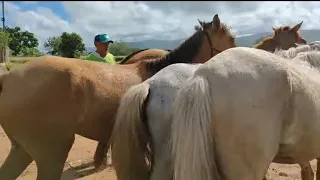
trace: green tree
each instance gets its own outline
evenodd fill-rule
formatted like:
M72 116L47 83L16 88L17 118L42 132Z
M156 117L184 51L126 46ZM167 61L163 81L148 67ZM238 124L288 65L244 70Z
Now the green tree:
M110 45L109 52L114 55L117 56L125 56L130 54L139 50L138 48L131 47L124 42L122 41L117 41L115 42Z
M85 45L83 42L83 40L79 34L75 33L71 33L63 32L61 36L60 35L61 41L58 47L59 53L61 53L60 55L64 57L75 58L79 58L85 49Z
M14 56L22 53L21 52L21 51L24 47L29 48L37 48L39 44L38 41L38 40L34 35L33 33L26 31L22 31L20 27L17 27L11 28L7 26L6 28L5 26L5 31L9 34L10 42L8 43L9 47L12 51L12 53Z
M32 48L26 47L22 47L20 53L19 52L18 56L29 57L37 57L42 55L39 50L38 48Z
M59 51L59 47L61 43L61 36L57 36L53 37L49 37L45 43L44 42L44 47L47 52L52 55L57 56L61 55L61 53Z
M9 44L11 39L9 34L10 33L8 33L4 31L0 31L0 45L1 49L4 45L8 46L8 42Z

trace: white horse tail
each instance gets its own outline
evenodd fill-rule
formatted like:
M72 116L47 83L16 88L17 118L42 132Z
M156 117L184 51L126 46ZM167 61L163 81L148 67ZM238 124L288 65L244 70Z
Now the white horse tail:
M172 149L174 173L174 180L219 180L221 179L216 162L215 156L213 135L212 130L211 108L212 110L211 99L208 82L206 78L201 76L195 76L184 84L177 94L174 104L174 111L172 129Z
M149 91L149 83L140 83L142 84L135 85L128 89L122 98L118 110L115 125L113 131L111 143L112 153L112 162L116 172L118 180L129 180L133 179L144 180L148 179L149 175L149 167L145 159L146 155L150 162L150 151L147 147L148 138L150 137L145 123L144 112L145 111L144 104L148 97Z

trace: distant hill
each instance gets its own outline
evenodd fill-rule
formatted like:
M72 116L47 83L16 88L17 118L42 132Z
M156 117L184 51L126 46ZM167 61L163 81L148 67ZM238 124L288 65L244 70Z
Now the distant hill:
M141 49L149 48L166 49L173 49L177 47L183 40L184 39L179 39L177 40L150 40L131 42L125 42L130 46L135 47ZM270 34L271 33L264 32L266 33L259 33L246 36L238 37L236 38L236 42L237 46L252 47L253 43L258 39L262 37L264 37ZM313 41L320 40L320 29L318 30L301 30L301 35L309 42ZM87 50L88 53L93 51L96 49L93 47L88 47Z

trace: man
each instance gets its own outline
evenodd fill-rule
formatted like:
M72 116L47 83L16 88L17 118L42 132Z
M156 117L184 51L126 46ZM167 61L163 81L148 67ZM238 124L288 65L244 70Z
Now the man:
M94 40L94 44L96 48L96 51L91 53L87 56L86 60L102 62L112 64L116 64L114 56L110 53L108 51L110 43L114 43L113 42L109 37L107 34L99 34L95 36Z

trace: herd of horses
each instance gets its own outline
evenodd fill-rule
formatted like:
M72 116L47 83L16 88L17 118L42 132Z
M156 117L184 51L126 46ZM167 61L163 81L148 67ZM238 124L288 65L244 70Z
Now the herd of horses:
M301 167L302 180L311 180L314 176L309 160L320 157L320 144L317 138L320 132L320 42L308 44L299 33L302 22L293 27L285 26L273 29L273 35L264 39L253 48L236 47L235 37L230 28L215 15L211 22L198 21L200 25L195 27L195 33L174 50L145 49L128 56L121 64L112 65L75 59L52 56L44 56L35 58L23 66L14 69L0 76L0 124L11 143L11 150L0 169L0 180L15 180L34 159L38 168L37 180L57 180L61 178L65 161L74 142L76 134L98 141L94 157L95 169L103 168L106 163L107 150L111 147L112 161L118 180L196 180L219 180L223 179L252 180L263 179L271 162L291 164L298 163Z

